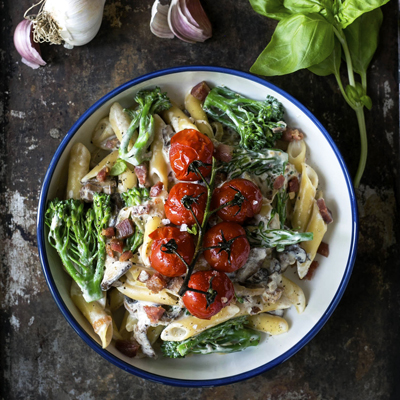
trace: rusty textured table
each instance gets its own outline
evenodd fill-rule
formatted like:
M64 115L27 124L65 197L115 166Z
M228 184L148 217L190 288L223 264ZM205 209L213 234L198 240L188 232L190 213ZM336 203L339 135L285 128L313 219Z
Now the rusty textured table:
M60 313L47 287L38 258L35 222L40 187L49 162L61 140L77 118L95 101L117 86L139 75L163 68L184 65L218 65L247 71L270 38L276 22L257 15L246 0L203 0L214 28L214 37L203 44L192 45L177 40L161 40L151 34L148 25L152 0L107 0L101 31L93 41L84 47L68 50L61 46L42 46L42 55L49 65L34 71L22 64L12 45L12 32L31 2L1 0L0 4L1 16L1 55L0 216L1 220L0 241L1 258L0 283L1 312L0 317L1 376L0 393L3 399L152 399L157 398L190 399L360 399L400 399L398 380L400 371L399 316L400 255L398 246L399 154L397 59L397 3L393 1L383 7L384 17L378 49L369 72L369 91L374 107L366 116L370 149L366 172L357 193L360 217L360 234L358 255L351 280L341 302L332 317L314 340L288 361L273 370L247 381L219 388L185 389L165 386L131 376L104 360L81 341ZM319 78L305 70L290 75L268 79L307 106L325 126L337 144L353 175L358 162L359 144L356 117L341 96L333 77Z

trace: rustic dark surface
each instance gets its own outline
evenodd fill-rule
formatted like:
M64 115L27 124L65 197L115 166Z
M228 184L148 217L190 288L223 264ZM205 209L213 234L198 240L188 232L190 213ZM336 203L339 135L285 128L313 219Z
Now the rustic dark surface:
M0 237L1 264L0 277L0 363L1 367L0 394L3 399L148 399L161 398L184 399L356 399L400 399L399 289L400 277L398 216L399 164L397 29L397 3L393 1L383 7L384 17L379 46L368 75L369 92L375 107L366 115L370 149L366 171L357 194L360 214L360 239L357 259L349 285L336 311L315 339L291 359L273 370L247 381L219 388L187 389L168 387L131 376L104 360L80 340L61 314L52 298L42 273L38 257L35 222L39 191L50 159L63 137L77 118L95 101L117 86L139 75L164 68L182 65L218 65L247 71L270 38L276 22L257 15L246 0L203 0L214 28L214 37L204 44L192 45L177 40L161 40L151 34L148 27L152 0L107 1L103 24L97 37L88 45L71 51L59 46L42 45L42 55L49 65L34 71L22 64L12 44L12 33L30 2L26 0L4 1L0 2L1 22L1 56L0 216L1 220ZM269 78L272 82L288 92L310 109L329 131L344 156L351 173L355 174L359 153L358 127L354 113L343 101L333 77L319 78L305 70L288 76Z

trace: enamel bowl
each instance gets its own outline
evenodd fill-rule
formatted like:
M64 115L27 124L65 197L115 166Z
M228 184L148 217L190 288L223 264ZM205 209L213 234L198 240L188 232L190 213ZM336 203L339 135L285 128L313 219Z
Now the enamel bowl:
M224 68L199 66L174 68L160 71L137 78L117 88L98 101L81 116L65 137L54 155L45 176L39 203L38 216L38 245L43 271L53 297L64 316L83 341L106 359L124 370L143 378L172 385L197 387L222 385L244 380L271 369L291 357L311 340L323 326L334 311L344 292L350 277L356 253L358 225L356 201L350 177L342 157L332 139L316 118L301 104L288 94L264 80L249 74ZM303 314L298 315L293 307L284 314L290 326L289 331L282 335L263 339L259 346L250 348L242 352L224 355L190 356L184 359L170 359L160 356L157 360L147 359L131 359L124 356L111 345L106 350L102 349L92 328L69 298L70 279L63 270L61 262L55 250L47 243L45 229L44 218L47 202L57 196L62 197L65 189L68 155L73 144L79 141L91 148L90 142L92 131L99 120L108 114L111 104L117 100L123 106L132 106L133 96L138 90L159 86L178 104L182 104L187 90L203 80L213 86L224 85L250 98L262 100L268 95L275 96L285 106L285 119L291 127L300 127L305 133L308 150L308 161L318 174L325 199L334 216L334 223L330 225L324 241L329 243L331 253L327 259L317 255L320 265L311 281L300 281L293 275L287 275L303 288L309 304Z

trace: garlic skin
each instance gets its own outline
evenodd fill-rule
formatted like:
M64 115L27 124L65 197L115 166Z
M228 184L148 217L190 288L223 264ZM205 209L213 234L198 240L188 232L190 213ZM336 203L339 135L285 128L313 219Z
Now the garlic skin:
M100 28L102 20L105 0L46 0L42 11L49 13L60 29L59 33L64 42L64 47L71 49L75 46L81 46L86 44L92 40L96 35Z
M36 69L47 64L41 57L39 44L35 43L33 40L32 25L32 21L26 20L22 20L17 26L14 33L14 45L16 49L21 56L22 57L21 62L34 69Z
M153 34L158 37L163 38L174 39L174 34L169 27L168 22L168 15L169 5L162 5L159 0L155 0L154 5L153 3L151 14L150 29Z
M200 0L172 0L171 3L168 14L168 24L175 36L184 41L190 43L203 42L212 37L212 26L204 10L201 5Z

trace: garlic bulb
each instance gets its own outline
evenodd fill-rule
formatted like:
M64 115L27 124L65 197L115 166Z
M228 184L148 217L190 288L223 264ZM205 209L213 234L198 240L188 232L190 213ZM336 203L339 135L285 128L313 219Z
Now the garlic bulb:
M27 17L33 20L34 28L34 38L35 42L49 42L55 44L60 44L64 40L64 46L68 48L84 45L91 41L96 35L100 28L102 20L105 0L42 0L41 4L41 8L36 17Z

